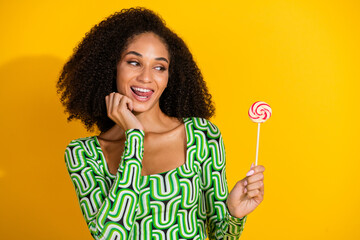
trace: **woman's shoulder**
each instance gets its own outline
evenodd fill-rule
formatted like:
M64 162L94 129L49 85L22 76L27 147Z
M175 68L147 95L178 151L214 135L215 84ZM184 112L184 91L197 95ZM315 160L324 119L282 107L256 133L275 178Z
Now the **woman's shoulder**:
M70 141L66 147L65 152L65 157L68 155L73 155L71 156L79 157L80 155L85 156L83 155L90 157L97 155L98 155L98 151L99 145L97 138L94 136L89 136L87 137L83 137L75 139Z
M73 147L78 146L85 147L89 145L90 144L96 144L96 137L94 136L89 136L87 137L83 137L71 140L68 144L67 147Z
M200 131L206 134L208 137L213 138L217 138L221 136L221 133L218 127L213 123L209 120L204 118L196 117L192 117L190 118L186 118L184 119L185 125L191 125L191 128L195 131Z
M84 137L76 139L70 141L65 150L65 162L68 169L70 173L76 172L80 171L90 164L94 170L99 171L97 167L99 163L97 160L102 159L101 154L99 150L99 145L95 136L90 136L88 137Z

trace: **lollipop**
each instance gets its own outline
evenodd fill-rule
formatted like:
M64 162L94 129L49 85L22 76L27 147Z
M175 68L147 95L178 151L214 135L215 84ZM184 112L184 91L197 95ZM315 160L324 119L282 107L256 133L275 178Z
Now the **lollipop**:
M258 159L259 140L260 134L260 123L262 123L269 119L271 116L272 112L271 108L267 103L259 101L257 101L251 106L248 112L248 114L250 118L253 122L258 123L257 141L256 148L256 160L255 165L257 165Z

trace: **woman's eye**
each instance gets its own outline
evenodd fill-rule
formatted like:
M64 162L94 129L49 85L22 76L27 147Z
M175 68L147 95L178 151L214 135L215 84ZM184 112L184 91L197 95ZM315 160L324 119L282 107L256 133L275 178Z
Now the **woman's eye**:
M140 64L138 62L134 61L127 61L127 63L134 66L138 66Z
M162 66L159 66L155 67L156 70L161 71L165 71L166 69L166 68Z

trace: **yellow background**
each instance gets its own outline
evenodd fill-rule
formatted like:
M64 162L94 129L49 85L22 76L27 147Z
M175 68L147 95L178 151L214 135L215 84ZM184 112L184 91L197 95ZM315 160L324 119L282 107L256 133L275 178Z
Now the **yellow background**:
M222 131L226 144L228 182L231 187L245 175L255 157L256 125L248 119L247 110L254 101L261 100L269 103L273 110L273 117L261 127L259 162L266 167L264 202L249 217L241 239L360 239L360 204L359 175L360 160L358 152L359 141L360 3L356 0L321 1L289 0L249 1L162 1L158 0L142 1L119 0L85 1L68 0L56 1L35 0L13 1L0 1L0 123L2 132L0 170L0 225L1 239L91 239L80 211L73 187L64 164L64 151L69 140L90 135L78 122L67 123L55 89L58 73L76 45L90 28L114 11L133 6L146 6L157 12L167 21L168 25L186 41L203 73L217 107L217 115L212 120Z

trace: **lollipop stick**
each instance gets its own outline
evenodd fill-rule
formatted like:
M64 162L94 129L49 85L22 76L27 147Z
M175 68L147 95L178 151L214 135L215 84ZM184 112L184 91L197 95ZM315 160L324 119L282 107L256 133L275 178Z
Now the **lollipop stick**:
M259 144L260 130L260 123L258 123L257 139L256 150L256 159L255 166L257 166L258 162L258 154Z

